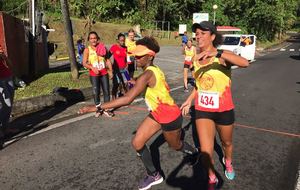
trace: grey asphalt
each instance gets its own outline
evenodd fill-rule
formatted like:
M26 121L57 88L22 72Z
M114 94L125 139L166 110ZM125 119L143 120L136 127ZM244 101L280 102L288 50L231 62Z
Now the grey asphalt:
M24 125L24 132L14 137L0 153L0 189L97 189L104 190L137 189L137 184L145 172L139 160L130 145L130 141L138 125L147 114L146 107L143 102L136 103L131 106L118 110L116 117L112 118L95 118L89 115L77 117L76 112L79 107L92 102L83 102L78 104L62 106L43 110L15 121L13 125ZM236 127L234 133L234 165L237 175L235 181L229 181L224 177L223 170L216 153L215 160L216 169L220 175L223 189L251 190L256 189L280 189L294 190L297 179L300 155L300 69L299 52L281 51L277 50L259 58L246 69L233 69L233 92L236 109ZM160 165L166 179L163 183L152 188L154 190L168 190L174 189L183 190L204 189L205 178L201 164L191 167L185 164L185 160L181 153L170 150L159 134L150 141L153 154L160 159ZM158 64L165 72L172 91L172 95L178 104L182 103L188 95L182 88L182 58L179 48L169 47L163 47L156 60ZM191 143L196 143L193 138L195 134L189 118L185 118L183 127L186 131L186 140ZM299 49L299 42L293 42L288 48ZM44 132L36 134L39 130Z

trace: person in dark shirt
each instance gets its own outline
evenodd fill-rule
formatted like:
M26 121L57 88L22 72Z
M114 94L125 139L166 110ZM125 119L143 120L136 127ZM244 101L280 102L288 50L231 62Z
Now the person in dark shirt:
M0 150L3 146L4 142L4 132L6 129L11 114L13 102L14 92L14 86L12 78L11 63L10 61L5 54L3 49L1 45L0 47Z

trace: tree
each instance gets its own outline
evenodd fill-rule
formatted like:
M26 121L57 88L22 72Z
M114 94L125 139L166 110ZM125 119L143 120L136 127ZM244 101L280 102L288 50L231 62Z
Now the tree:
M67 0L60 0L61 4L62 13L63 15L65 28L67 41L66 42L69 52L69 57L71 69L71 74L73 79L77 79L79 78L79 74L77 64L76 62L75 51L72 34L71 27L71 22L69 14L68 4Z

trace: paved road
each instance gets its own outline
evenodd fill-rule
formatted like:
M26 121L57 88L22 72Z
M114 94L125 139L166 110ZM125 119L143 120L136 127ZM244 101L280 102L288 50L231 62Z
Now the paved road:
M137 182L145 174L140 161L131 147L130 141L138 124L147 114L146 108L143 102L138 102L133 105L119 110L115 118L95 118L90 115L74 117L77 108L85 103L74 105L68 108L64 107L58 110L48 109L31 116L25 123L18 122L28 127L28 131L32 136L20 136L9 143L5 149L0 152L0 189L82 189L119 190L136 189ZM257 189L279 189L294 190L297 181L300 153L300 64L298 51L282 51L278 50L259 58L246 69L237 69L233 71L233 91L236 108L236 126L234 136L234 164L237 175L236 181L226 181L216 153L216 167L223 181L222 189L252 190ZM151 142L153 153L160 161L160 166L164 173L166 180L162 184L151 188L155 190L195 190L203 189L203 171L200 164L190 167L185 164L182 154L171 150L166 145L160 135L153 137ZM156 60L158 64L165 72L172 89L172 95L180 105L189 94L183 93L181 77L182 68L180 50L173 47L164 47ZM193 143L194 130L192 125L189 125L189 118L185 118L184 123L187 141ZM299 49L299 44L294 42L286 48ZM51 125L40 121L51 118L55 118ZM60 119L66 116L71 120ZM55 123L59 121L63 123Z

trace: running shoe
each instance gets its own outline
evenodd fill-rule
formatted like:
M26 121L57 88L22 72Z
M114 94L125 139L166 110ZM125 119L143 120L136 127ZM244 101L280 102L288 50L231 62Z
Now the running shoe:
M95 114L95 117L97 117L101 116L104 112L103 108L102 110L101 107L101 103L97 104L99 105L96 105L97 110Z
M114 117L115 114L111 111L109 110L105 110L104 112L103 110L103 115L105 115L107 117Z
M213 180L212 181L209 177L208 183L207 190L216 190L219 182L219 181L217 177Z
M138 185L139 190L146 190L151 188L151 186L159 184L163 182L163 177L158 173L160 172L156 172L153 176L147 174L144 179L140 181L139 186Z
M223 156L223 160L222 158L223 163L225 166L225 175L227 179L232 180L235 178L235 173L231 162L229 163L230 162L225 162L225 158Z

